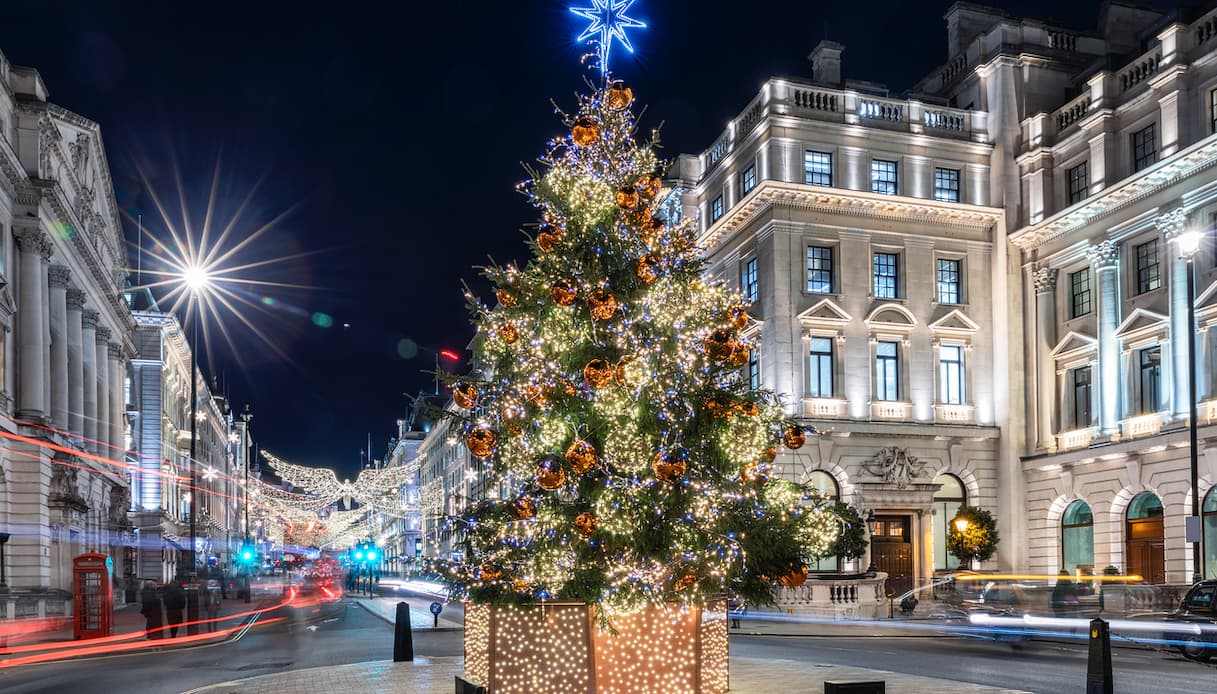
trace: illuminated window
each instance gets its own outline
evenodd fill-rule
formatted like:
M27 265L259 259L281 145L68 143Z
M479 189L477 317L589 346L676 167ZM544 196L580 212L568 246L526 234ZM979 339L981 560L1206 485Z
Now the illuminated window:
M720 193L711 203L711 222L715 222L723 216L724 212L724 202L723 197Z
M877 342L875 350L875 398L880 401L898 401L900 392L899 384L899 345L895 342Z
M1210 578L1217 577L1217 486L1214 486L1206 495L1202 509L1204 536L1203 541L1205 576Z
M1080 568L1091 570L1094 568L1094 540L1093 517L1090 505L1078 499L1068 506L1062 518L1061 538L1062 552L1062 569L1071 573L1075 572Z
M964 376L963 347L958 345L940 345L939 350L939 380L940 402L944 404L964 404Z
M753 257L744 262L741 266L741 290L745 300L749 303L754 303L758 301L759 291L757 269L757 259Z
M897 162L893 161L874 159L871 163L872 192L881 194L894 195L898 194L898 183Z
M815 490L818 495L829 504L838 501L840 497L839 485L836 480L830 473L820 470L815 470L810 474L806 487ZM835 572L840 570L840 557L834 555L823 557L816 562L808 566L808 570L812 572Z
M875 298L884 299L894 299L898 297L898 283L897 279L898 257L895 253L882 252L873 254L873 293Z
M833 247L809 246L807 250L807 291L817 293L832 293L834 288L833 265Z
M937 301L941 304L961 304L961 260L940 258L937 262Z
M935 168L935 180L934 199L938 201L947 202L960 202L960 171L956 169Z
M751 349L748 354L747 371L748 381L750 389L757 390L761 387L761 378L759 368L759 351L756 349Z
M957 514L960 507L966 503L966 490L961 480L952 474L942 474L934 479L932 483L940 485L933 498L932 530L933 534L933 556L935 569L957 569L960 565L959 560L946 549L947 525Z
M808 150L805 154L805 183L812 185L832 187L833 183L833 167L832 154Z
M745 195L755 188L756 184L756 173L755 164L747 168L741 175L740 183L741 189L741 196Z
M833 339L828 337L811 337L810 342L809 369L809 385L808 396L815 398L830 398L834 396L833 377L834 373L833 360Z

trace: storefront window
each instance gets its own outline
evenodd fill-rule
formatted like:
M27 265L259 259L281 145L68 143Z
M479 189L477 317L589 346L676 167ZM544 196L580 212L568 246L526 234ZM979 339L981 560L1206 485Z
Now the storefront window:
M1079 500L1073 502L1066 510L1062 520L1062 569L1075 574L1079 569L1087 573L1092 572L1094 567L1093 516L1091 509L1084 501Z
M948 524L958 512L959 507L966 502L966 490L959 478L949 474L944 474L934 478L933 483L941 485L939 491L935 493L933 504L934 512L932 516L934 569L957 569L960 565L960 561L946 549L947 530Z

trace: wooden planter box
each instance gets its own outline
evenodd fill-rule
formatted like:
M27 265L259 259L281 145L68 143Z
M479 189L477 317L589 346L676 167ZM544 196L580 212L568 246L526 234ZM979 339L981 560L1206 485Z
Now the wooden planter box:
M728 626L725 600L701 608L676 604L646 607L636 613L614 615L612 625L617 634L600 628L597 607L581 603L546 603L525 607L467 604L465 608L464 653L467 680L485 687L489 694L555 692L586 694L722 694L728 691Z

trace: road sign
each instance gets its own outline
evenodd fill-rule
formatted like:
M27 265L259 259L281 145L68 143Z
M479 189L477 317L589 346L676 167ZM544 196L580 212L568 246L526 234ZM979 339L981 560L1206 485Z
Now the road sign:
M443 606L440 602L432 602L430 606L430 610L433 615L438 616L442 612Z

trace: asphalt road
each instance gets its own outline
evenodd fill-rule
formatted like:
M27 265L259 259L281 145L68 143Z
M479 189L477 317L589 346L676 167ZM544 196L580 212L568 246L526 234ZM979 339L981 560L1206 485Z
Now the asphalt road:
M287 622L252 628L238 640L210 646L53 663L0 670L0 690L7 694L99 692L121 692L125 694L175 694L209 684L294 669L392 659L393 631L389 624L347 600L330 614L309 621L296 617ZM419 655L448 656L462 654L460 632L414 632L415 653Z
M1004 644L965 638L790 637L742 636L732 635L730 643L731 655L736 656L783 659L819 664L849 665L1029 691L1039 694L1075 694L1086 690L1087 651L1084 645L1038 641L1024 644L1017 648ZM1143 694L1147 692L1170 692L1174 694L1213 694L1217 689L1217 668L1185 660L1179 656L1149 650L1113 648L1113 673L1116 694Z

